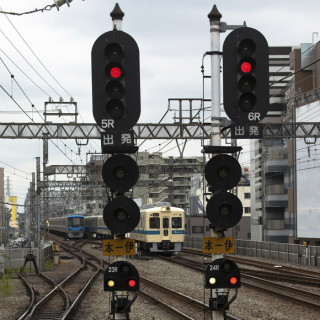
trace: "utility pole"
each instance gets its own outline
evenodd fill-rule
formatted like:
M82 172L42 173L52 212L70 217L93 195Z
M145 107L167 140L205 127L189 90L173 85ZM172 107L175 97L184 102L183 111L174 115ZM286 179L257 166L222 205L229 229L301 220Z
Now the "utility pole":
M37 206L37 237L38 257L38 264L40 271L41 269L41 232L40 228L41 216L41 202L40 197L41 189L40 184L41 186L40 171L40 157L36 157L36 170L37 188L36 190L37 194L36 198Z

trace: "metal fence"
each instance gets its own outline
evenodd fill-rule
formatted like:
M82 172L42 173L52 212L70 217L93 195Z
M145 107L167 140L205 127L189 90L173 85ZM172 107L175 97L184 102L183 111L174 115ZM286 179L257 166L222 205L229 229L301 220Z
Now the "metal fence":
M316 266L320 267L320 246L306 246L298 244L281 243L273 242L264 242L245 240L239 240L239 239L235 241L235 254L252 257L264 258L288 263L309 266ZM193 248L202 249L202 237L186 236L184 242L184 246Z
M236 240L236 254L253 257L257 257L290 263L294 264L312 266L320 266L320 246L306 246L298 244L281 243L273 242L263 242L243 240Z
M20 268L24 265L25 257L31 249L34 256L38 256L38 248L6 248L0 250L0 257L1 255L0 263L4 266L11 268ZM53 258L53 249L51 244L44 244L40 251L41 255L41 266L39 266L39 270L43 270L45 262ZM27 263L26 268L30 268L34 270L32 263ZM38 263L38 258L37 261Z

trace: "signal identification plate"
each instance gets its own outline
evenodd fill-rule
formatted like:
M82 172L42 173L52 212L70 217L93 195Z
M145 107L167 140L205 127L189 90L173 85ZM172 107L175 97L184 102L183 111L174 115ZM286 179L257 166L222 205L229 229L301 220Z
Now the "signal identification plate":
M118 240L114 239L111 239L103 240L103 255L106 256L130 255L136 255L135 245L135 241L136 240L127 238L125 239Z
M204 237L203 240L203 253L218 253L216 254L223 253L234 254L235 248L235 239L232 237L217 238L211 237Z

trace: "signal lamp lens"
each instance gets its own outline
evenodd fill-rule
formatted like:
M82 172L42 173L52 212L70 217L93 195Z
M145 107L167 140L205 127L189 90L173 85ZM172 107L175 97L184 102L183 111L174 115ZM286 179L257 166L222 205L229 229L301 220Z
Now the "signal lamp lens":
M220 167L218 170L217 174L219 178L224 179L228 178L229 174L229 170L230 172L229 168L225 167Z
M128 274L131 270L131 268L129 264L128 263L125 263L121 264L120 268L120 272L123 274Z
M250 92L255 88L256 84L256 80L252 75L248 74L241 77L241 79L239 81L238 87L240 91L244 93L249 92Z
M136 285L136 281L134 279L130 279L128 282L129 287L134 288Z
M112 99L114 100L110 100L107 105L107 111L111 118L116 119L120 119L124 116L125 110L123 103L119 100L118 100Z
M232 269L232 262L231 262L227 260L227 261L224 262L222 266L223 273L224 272L229 273Z
M248 74L254 71L256 64L255 59L254 59L251 57L243 57L245 58L241 59L238 65L239 71L242 74Z
M115 211L115 218L119 221L124 221L128 219L128 215L127 210L126 212L123 208L119 208L119 209Z
M108 280L107 282L107 286L110 287L110 288L115 286L115 282L112 280Z
M254 108L256 102L256 98L254 94L250 93L245 93L241 95L239 99L239 106L242 111L249 112Z
M110 70L110 74L112 78L118 79L121 76L122 72L120 68L118 67L112 67Z
M209 282L212 286L213 285L216 283L216 278L212 277L209 278Z
M253 55L252 54L255 52L256 46L253 40L249 39L245 39L241 41L238 47L238 53L241 57Z
M109 97L113 98L114 99L120 99L123 97L124 93L124 88L120 81L113 80L115 81L110 81L106 87L106 91Z
M126 172L125 168L121 167L116 167L114 170L114 176L118 179L120 180L121 179L125 178L127 175L127 170Z
M105 53L107 59L111 61L118 61L122 60L123 56L123 51L120 45L116 43L110 43L110 44L106 46Z
M231 214L232 212L232 208L229 204L225 203L221 205L218 210L219 215L223 216L227 216Z
M250 63L248 62L244 62L242 63L240 68L243 73L247 73L251 71L252 67Z
M234 276L233 276L229 278L229 283L232 285L236 285L238 282L238 278Z

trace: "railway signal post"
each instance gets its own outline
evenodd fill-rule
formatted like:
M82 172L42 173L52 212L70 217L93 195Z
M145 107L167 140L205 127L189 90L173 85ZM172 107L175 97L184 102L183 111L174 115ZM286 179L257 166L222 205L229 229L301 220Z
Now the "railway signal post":
M234 146L221 146L221 131L222 121L220 109L220 59L223 54L223 78L224 108L226 113L233 122L232 126L246 127L246 131L251 126L255 127L254 132L259 131L259 123L267 113L269 104L268 69L268 45L263 35L257 30L243 26L230 26L220 21L222 17L215 4L208 16L210 22L211 44L211 51L206 53L211 55L211 86L212 108L212 132L210 144L203 147L203 153L207 153L212 155L205 168L205 178L212 198L207 199L206 213L210 222L211 238L203 238L203 253L212 253L212 261L206 269L204 288L210 289L209 307L212 312L212 319L219 320L224 319L225 311L236 297L237 291L241 284L239 269L233 261L223 258L223 253L227 253L227 249L234 248L234 238L225 238L224 231L236 225L241 220L243 208L242 204L236 195L230 192L238 183L241 177L241 166L233 156L243 148ZM223 53L220 50L220 33L229 30L233 30L227 37L223 46ZM236 290L233 298L229 300L229 292L231 288ZM225 250L221 249L225 244Z
M248 27L243 27L235 30L228 35L223 45L223 94L225 111L228 116L234 123L243 125L246 124L254 124L260 122L265 116L269 107L269 50L267 41L259 31Z
M122 31L121 22L124 15L117 3L111 14L113 21L113 30L105 33L98 37L92 47L92 90L93 112L95 120L101 129L101 141L102 153L110 155L103 165L102 177L108 189L108 196L109 200L104 209L103 214L104 222L113 235L113 239L103 241L104 255L115 256L115 261L109 265L104 274L104 290L112 292L110 319L129 319L130 308L136 298L139 287L139 274L136 268L130 263L126 261L126 255L135 255L135 244L134 240L126 238L126 234L132 231L140 221L140 211L138 206L131 197L131 190L138 180L139 170L136 161L129 155L137 152L138 148L134 143L134 134L132 129L140 117L140 80L139 49L135 40L128 34ZM134 292L134 297L130 300L128 292Z

